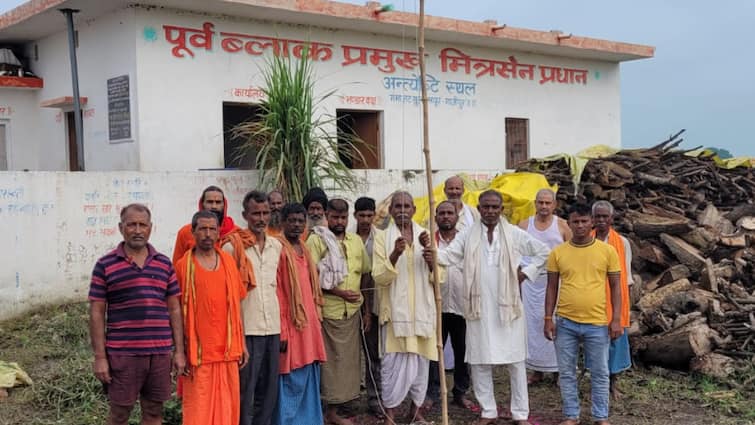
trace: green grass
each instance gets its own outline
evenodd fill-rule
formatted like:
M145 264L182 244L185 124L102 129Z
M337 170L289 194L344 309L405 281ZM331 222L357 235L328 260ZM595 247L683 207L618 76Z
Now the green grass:
M88 313L86 303L73 304L44 308L15 319L0 323L0 359L17 362L34 380L34 386L11 389L9 399L3 402L3 413L0 417L0 424L30 424L39 425L58 424L99 425L104 424L108 409L102 386L91 373L92 356L88 338ZM166 405L166 424L180 425L180 403L173 401ZM129 423L138 424L139 412L136 408Z

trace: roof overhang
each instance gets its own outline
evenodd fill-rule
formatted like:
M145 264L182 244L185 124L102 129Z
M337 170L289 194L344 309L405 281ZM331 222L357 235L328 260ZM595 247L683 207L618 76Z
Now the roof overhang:
M418 15L413 13L393 11L377 13L380 3L371 2L363 6L324 0L147 0L141 4L130 0L31 0L0 16L0 42L21 43L33 41L64 30L66 26L65 19L59 9L68 8L80 10L75 16L76 22L82 22L99 17L109 12L138 4L247 18L251 19L388 35L406 34L410 37L417 33ZM513 50L542 54L615 62L620 62L654 57L654 47L650 46L584 37L553 31L541 31L511 27L488 21L481 23L441 17L427 16L426 21L426 39L430 41Z

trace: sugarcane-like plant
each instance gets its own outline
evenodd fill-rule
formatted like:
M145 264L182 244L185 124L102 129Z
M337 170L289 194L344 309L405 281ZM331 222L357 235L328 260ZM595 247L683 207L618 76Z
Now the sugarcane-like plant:
M300 59L295 60L273 55L262 70L264 81L263 91L265 96L260 105L260 112L255 119L238 125L233 131L235 136L241 137L246 141L240 148L240 155L256 153L256 161L261 189L278 188L290 200L300 200L311 187L322 187L353 192L359 187L360 179L345 165L363 157L359 150L366 146L352 131L338 131L338 117L324 112L323 103L337 94L335 89L318 96L315 92L315 75L311 60L305 52Z

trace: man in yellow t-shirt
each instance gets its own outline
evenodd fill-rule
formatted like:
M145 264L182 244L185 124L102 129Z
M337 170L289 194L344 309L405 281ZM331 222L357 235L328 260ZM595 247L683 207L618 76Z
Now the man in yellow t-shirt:
M326 403L325 422L330 424L345 425L353 425L352 421L337 414L338 406L358 398L360 394L360 356L361 342L360 333L361 317L360 310L363 300L361 293L362 283L372 268L364 244L358 235L346 231L348 219L349 205L344 199L331 199L326 206L327 225L335 240L330 241L333 249L338 249L345 260L347 273L344 279L331 289L323 289L324 297L324 304L322 308L322 333L328 361L323 364L321 370L321 398ZM329 253L329 243L315 230L306 241L315 262L325 261L324 257Z
M596 425L609 425L609 378L608 361L610 341L620 336L623 331L620 318L621 308L614 308L610 324L607 317L607 306L606 281L609 281L612 306L621 306L620 279L621 268L616 251L609 245L594 238L591 233L593 225L591 207L578 203L569 209L568 223L573 235L571 240L560 245L552 250L546 265L548 280L545 303L544 334L547 339L554 340L559 368L560 377L559 381L565 419L560 425L578 425L580 416L580 407L576 371L580 340L584 343L585 358L591 363L591 388L592 416ZM558 316L552 317L555 309Z

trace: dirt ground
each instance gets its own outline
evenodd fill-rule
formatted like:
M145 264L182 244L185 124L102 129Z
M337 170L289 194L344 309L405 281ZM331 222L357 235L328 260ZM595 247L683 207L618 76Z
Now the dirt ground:
M613 425L750 425L755 424L755 400L740 400L734 409L745 407L743 412L731 412L736 400L725 401L726 397L734 399L738 396L734 393L719 390L712 383L696 385L692 376L678 372L671 372L659 369L634 368L623 375L619 385L624 395L620 401L612 403L610 420ZM558 425L562 420L560 394L557 386L550 379L529 387L530 407L530 422L534 425ZM508 408L509 399L508 376L504 368L497 368L495 375L495 384L500 415L496 424L512 424ZM371 425L388 423L367 414L364 402L353 402L343 410L356 424ZM470 424L480 414L453 405L449 400L449 424L456 425ZM591 424L589 394L589 374L580 384L580 398L582 402L582 424ZM436 405L424 418L441 425L440 405ZM409 404L405 403L398 418L404 418L408 413ZM452 385L452 373L447 375L449 392ZM399 420L399 424L409 423Z
M0 360L16 362L35 380L34 386L11 389L9 397L0 400L0 425L89 425L102 424L108 408L100 386L91 373L91 351L89 347L86 304L78 303L47 308L0 324ZM624 395L622 400L611 405L611 422L615 425L755 425L755 393L738 390L726 384L698 376L656 368L635 367L623 375L619 385ZM561 419L561 403L558 389L551 381L529 387L531 422L535 425L557 425ZM508 377L504 368L495 370L495 382L499 409L502 415L496 423L500 425L512 423L506 416L508 409ZM387 423L367 414L366 397L345 406L343 413L359 425L373 425ZM479 413L449 405L449 424L465 425L477 418ZM174 399L165 404L165 425L180 425L180 402ZM589 378L581 382L582 424L590 424ZM436 424L441 424L439 404L424 416ZM129 424L138 424L138 416L135 412ZM408 403L401 410L399 418L407 414ZM449 389L452 385L452 374L447 374ZM742 381L754 379L742 377Z

